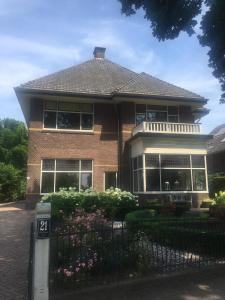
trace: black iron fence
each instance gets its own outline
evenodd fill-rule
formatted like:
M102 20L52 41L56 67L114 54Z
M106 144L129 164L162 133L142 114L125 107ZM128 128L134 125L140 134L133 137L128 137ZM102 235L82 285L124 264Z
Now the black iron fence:
M152 219L154 220L134 223L130 224L120 223L110 223L99 226L99 224L91 228L84 230L80 230L74 226L63 224L56 224L52 227L51 242L51 247L50 282L52 286L63 285L75 287L80 287L89 285L106 283L114 281L157 273L178 270L195 267L202 267L213 264L220 264L225 263L225 222L213 220L167 219Z

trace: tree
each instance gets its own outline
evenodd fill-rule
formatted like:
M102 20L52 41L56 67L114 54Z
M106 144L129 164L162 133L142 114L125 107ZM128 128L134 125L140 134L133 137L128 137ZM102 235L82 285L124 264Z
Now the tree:
M20 122L13 119L5 119L0 121L0 202L13 201L19 199L24 196L25 190L25 183L27 155L28 141L28 135L27 130L23 122Z
M213 70L213 74L219 81L221 85L222 93L220 101L221 103L225 103L225 25L225 0L119 0L122 5L122 13L128 16L135 14L138 9L142 8L145 13L145 18L150 22L153 36L162 41L176 38L183 31L191 35L195 33L195 27L197 24L196 17L202 13L202 9L204 6L207 8L206 12L202 15L201 26L202 34L198 36L201 45L209 47L208 55L209 57L209 65Z

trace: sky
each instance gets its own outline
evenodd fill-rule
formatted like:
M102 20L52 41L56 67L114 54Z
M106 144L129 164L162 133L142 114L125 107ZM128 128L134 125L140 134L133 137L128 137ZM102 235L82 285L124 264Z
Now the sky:
M14 87L26 82L82 62L92 58L94 46L101 46L106 47L106 57L113 61L137 72L145 72L164 80L197 93L209 100L207 106L210 110L209 115L201 119L203 132L208 133L217 126L225 122L224 110L225 105L219 104L220 86L217 79L212 76L212 70L208 66L207 48L201 47L196 36L190 37L183 32L177 39L164 42L160 42L153 37L149 23L145 20L143 11L139 10L136 15L129 17L121 14L121 5L118 0L36 0L0 0L0 119L8 117L24 120L22 112L13 89ZM199 25L196 33L200 33Z

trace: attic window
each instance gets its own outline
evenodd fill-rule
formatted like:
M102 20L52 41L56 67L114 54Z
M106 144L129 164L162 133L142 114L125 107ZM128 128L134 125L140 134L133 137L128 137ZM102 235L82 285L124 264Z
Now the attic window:
M44 109L44 128L49 129L57 129L83 131L93 130L93 104L85 103L61 102L50 101L46 101Z

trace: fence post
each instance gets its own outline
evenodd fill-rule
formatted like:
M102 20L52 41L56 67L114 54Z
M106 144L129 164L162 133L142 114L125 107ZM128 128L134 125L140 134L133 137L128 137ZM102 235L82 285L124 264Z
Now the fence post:
M50 231L51 203L38 203L36 207L35 231L35 235L34 258L34 270L33 293L33 300L48 300L49 298L49 256L49 247L50 243L49 239Z

